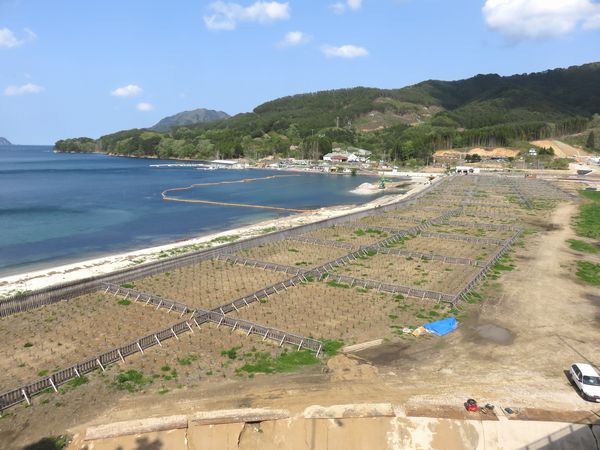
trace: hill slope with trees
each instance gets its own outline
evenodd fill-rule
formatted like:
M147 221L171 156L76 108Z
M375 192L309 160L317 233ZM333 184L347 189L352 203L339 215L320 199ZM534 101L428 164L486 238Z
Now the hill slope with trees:
M401 89L383 89L359 87L283 97L260 105L252 111L214 122L175 127L166 132L144 129L127 130L104 136L96 140L81 138L57 141L55 148L60 151L94 151L137 156L157 156L163 158L193 158L200 159L246 157L255 158L272 154L309 158L315 158L329 151L333 145L349 145L362 147L397 161L426 160L436 149L475 146L506 146L525 141L576 134L587 137L589 124L593 122L594 114L600 114L600 62L536 73L503 77L495 74L481 75L458 81L443 81L431 80Z

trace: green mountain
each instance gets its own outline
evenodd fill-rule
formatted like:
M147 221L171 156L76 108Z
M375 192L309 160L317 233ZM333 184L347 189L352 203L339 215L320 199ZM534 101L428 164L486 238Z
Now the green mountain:
M209 110L202 108L190 111L186 111L164 118L149 129L151 130L161 132L168 132L171 128L179 126L188 126L200 123L206 123L226 119L230 117L227 113L221 111Z
M458 81L443 81L431 80L401 89L383 89L359 87L297 95L277 99L258 106L251 112L236 115L225 120L171 128L168 132L161 133L151 130L128 130L101 137L95 141L85 139L65 140L56 143L56 150L86 151L97 150L111 153L168 158L260 157L271 154L316 158L330 150L334 145L359 146L398 161L426 160L435 149L471 146L516 145L522 141L585 132L594 114L600 114L600 62L536 73L503 77L495 74L481 75Z
M9 141L5 138L4 137L0 137L0 146L5 146L12 145L10 141Z

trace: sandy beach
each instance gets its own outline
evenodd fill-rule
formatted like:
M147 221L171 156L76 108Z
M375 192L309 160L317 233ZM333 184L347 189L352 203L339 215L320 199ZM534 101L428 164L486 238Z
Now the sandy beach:
M251 225L210 234L164 245L91 259L41 270L32 271L0 278L0 299L9 297L19 292L38 290L53 285L82 279L97 275L106 274L114 271L167 257L219 246L234 240L243 240L271 232L373 208L398 201L406 197L417 193L425 188L430 184L428 180L421 178L415 178L410 190L403 194L391 195L385 195L363 205L347 205L322 208L316 212L297 214L261 222Z

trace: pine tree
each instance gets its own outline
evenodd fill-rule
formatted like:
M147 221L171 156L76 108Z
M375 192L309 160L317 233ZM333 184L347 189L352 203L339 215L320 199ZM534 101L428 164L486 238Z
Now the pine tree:
M587 142L586 143L586 147L589 149L594 150L595 148L595 136L594 131L591 131L588 136Z

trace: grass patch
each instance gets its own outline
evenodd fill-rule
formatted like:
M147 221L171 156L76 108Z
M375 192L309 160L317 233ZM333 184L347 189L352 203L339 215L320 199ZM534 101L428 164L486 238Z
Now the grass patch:
M135 287L134 283L130 282L126 283L124 283L119 286L126 289L133 289Z
M37 374L39 377L43 377L47 375L48 375L49 371L47 370L42 370L37 373Z
M238 355L238 351L239 351L241 347L237 346L239 347L232 347L231 349L227 350L222 350L221 352L221 356L225 356L232 360L233 360L237 359Z
M580 240L574 239L570 239L567 241L569 244L571 249L582 252L595 254L600 252L600 248L596 245Z
M260 231L261 234L266 234L271 233L277 231L277 227L267 227L269 228L265 228Z
M580 191L580 195L590 201L580 206L579 215L574 219L575 231L580 236L596 239L600 239L600 192L596 191Z
M590 262L586 261L577 261L577 270L576 274L580 279L589 284L596 286L600 286L600 264Z
M23 347L25 348L29 348L33 346L33 343L29 342L26 342Z
M73 388L78 387L87 383L88 383L89 379L85 376L81 376L70 380L67 384L68 386Z
M142 372L134 370L130 370L125 372L120 372L115 378L113 385L116 389L121 390L125 390L129 392L135 392L141 390L144 386L152 383L152 379L144 376Z
M323 344L323 346L322 350L327 356L331 357L336 355L340 349L344 346L344 342L340 340L333 340L321 339L320 340Z
M292 372L304 366L317 364L321 361L316 357L314 353L307 351L300 351L296 352L284 352L274 359L269 353L261 352L255 352L253 361L242 366L237 372L245 372L250 374L257 373L265 373L267 374L283 372Z
M288 252L299 253L299 250L294 248L288 248Z
M185 366L189 366L195 361L199 358L198 357L197 355L192 355L182 358L177 358L177 361L180 365Z
M343 288L347 288L351 287L349 285L345 283L341 283L334 280L327 282L326 284L331 287Z
M224 236L213 239L209 242L214 243L226 243L233 242L241 238L237 235L231 235L229 236Z
M131 301L126 299L121 299L123 300L119 300L117 303L122 306L127 306L131 304Z
M366 232L364 230L360 229L353 231L353 234L359 237L365 236L366 234Z

